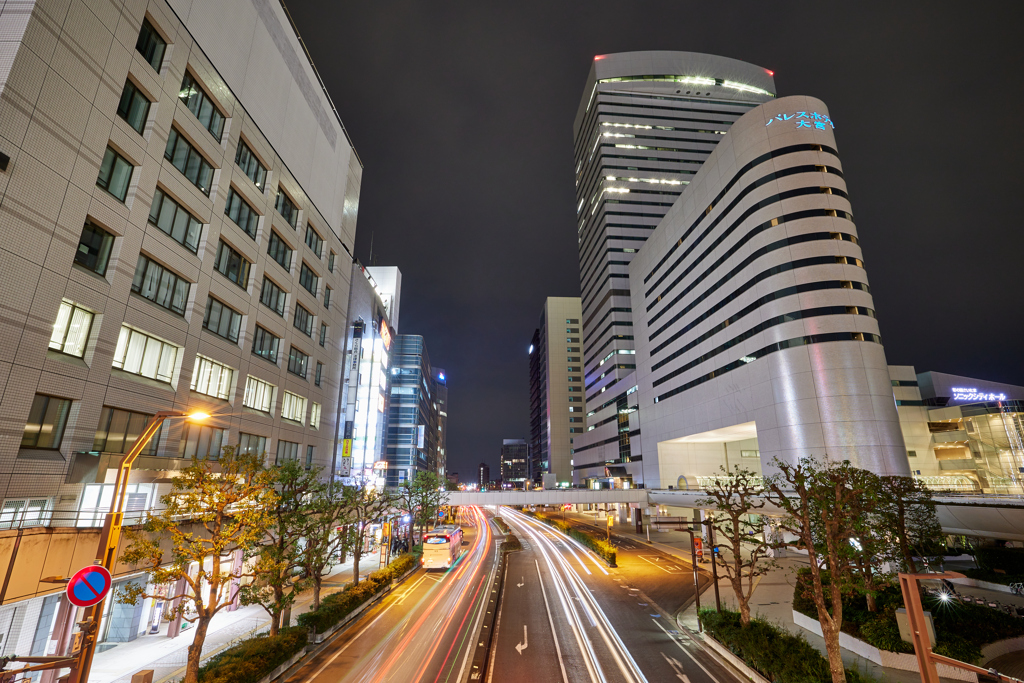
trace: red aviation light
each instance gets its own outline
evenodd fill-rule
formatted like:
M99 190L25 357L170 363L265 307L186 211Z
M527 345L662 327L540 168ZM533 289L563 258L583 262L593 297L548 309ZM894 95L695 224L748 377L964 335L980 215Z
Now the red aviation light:
M594 61L597 61L605 58L606 55L598 55L594 57Z
M774 71L769 69L765 69L766 73L770 76L774 76Z

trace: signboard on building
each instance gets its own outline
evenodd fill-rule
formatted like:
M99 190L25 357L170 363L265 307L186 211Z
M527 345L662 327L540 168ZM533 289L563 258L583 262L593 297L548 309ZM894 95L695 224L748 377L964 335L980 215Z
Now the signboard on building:
M388 465L387 461L376 461L373 465L373 470L376 472L382 472L388 470Z
M392 338L387 321L382 317L381 317L379 326L381 338L384 344L385 349L389 351L392 340Z

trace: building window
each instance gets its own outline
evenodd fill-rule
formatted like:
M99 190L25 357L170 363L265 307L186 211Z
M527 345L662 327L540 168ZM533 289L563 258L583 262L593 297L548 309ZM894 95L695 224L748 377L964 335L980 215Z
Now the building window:
M105 275L112 247L114 236L90 222L86 222L84 226L74 261L79 264L101 276Z
M257 326L254 335L254 340L252 353L265 359L275 364L277 363L280 338L260 326Z
M301 423L304 422L307 399L287 391L283 394L281 418Z
M182 435L181 446L181 454L182 458L190 459L194 458L199 459L218 460L222 452L222 448L225 443L226 429L198 425L186 422Z
M311 404L310 421L310 427L316 430L319 430L321 413L321 404L314 402Z
M277 446L277 451L275 464L279 465L290 460L298 460L298 450L299 444L297 443L287 441L279 440Z
M216 270L243 289L247 288L248 276L251 264L239 253L222 241L221 241L218 248L217 258L215 264Z
M290 348L288 367L288 371L305 379L307 375L307 367L309 356L295 347Z
M279 185L275 206L276 210L281 214L293 229L297 226L298 211L295 205Z
M164 308L184 317L184 315L189 293L190 283L143 254L140 253L132 286L132 291Z
M272 230L268 245L268 254L280 265L287 271L290 270L290 267L293 251L280 237L276 232Z
M217 109L209 95L195 79L190 72L186 71L179 94L179 98L192 113L196 116L199 121L213 136L218 143L221 141L225 118L223 114Z
M201 236L202 223L183 207L157 187L154 193L154 198L149 215L148 222L154 225L193 253L197 253L199 240Z
M104 406L96 432L92 449L94 451L112 453L127 453L133 446L153 416L141 413ZM156 456L165 425L161 425L157 432L141 452L142 455Z
M93 318L92 313L64 299L60 305L49 343L49 348L62 353L80 358L84 356Z
M265 277L262 283L260 302L282 317L284 312L286 301L286 294L271 280Z
M332 291L330 287L325 287L324 301L324 305L325 309L329 309L330 305L331 295Z
M129 124L133 129L142 135L148 115L150 102L129 79L125 84L119 103L117 114Z
M578 324L580 320L576 319L566 319L566 324Z
M249 375L247 379L243 401L244 406L266 413L271 413L272 407L274 385Z
M252 434L240 433L240 439L238 449L238 454L254 455L262 457L266 453L267 437Z
M21 448L46 449L59 449L69 413L71 404L70 400L58 398L40 394L36 394L32 404L21 442Z
M134 166L111 148L107 147L96 184L121 201L125 201Z
M300 304L296 304L296 308L293 323L294 327L298 329L308 336L312 338L313 315Z
M113 360L113 367L134 374L164 382L171 383L176 359L177 347L128 327L122 325Z
M233 369L204 356L197 356L190 389L195 392L225 400L229 399L233 377Z
M261 192L265 190L265 185L267 170L247 145L245 142L240 140L236 155L235 162L243 172L256 186Z
M322 323L320 329L319 340L319 344L322 348L325 346L327 334L327 329L328 331L327 325Z
M167 43L151 24L148 19L144 19L140 33L137 41L136 48L145 60L159 73Z
M334 272L334 268L336 255L336 253L332 251L329 253L328 264L328 271L332 273Z
M321 383L323 365L319 360L316 364L315 375L315 385L319 387Z
M176 128L172 128L169 135L164 156L176 168L191 182L205 194L209 196L211 189L213 174L213 168L206 160Z
M204 318L203 327L215 334L237 344L242 318L242 314L229 307L218 300L211 297L208 302Z
M225 214L251 237L256 238L258 220L259 216L256 212L233 188L230 188L225 207Z
M305 469L308 470L312 468L313 459L315 450L313 445L308 445L306 449L306 458Z
M307 224L307 229L305 239L306 245L315 253L318 258L322 258L322 252L323 240L317 232L313 228L311 224Z
M300 272L300 284L315 297L317 294L319 278L303 261Z
M49 505L49 499L43 498L35 499L24 498L20 499L5 499L0 513L0 529L10 529L44 525L50 520L47 511Z

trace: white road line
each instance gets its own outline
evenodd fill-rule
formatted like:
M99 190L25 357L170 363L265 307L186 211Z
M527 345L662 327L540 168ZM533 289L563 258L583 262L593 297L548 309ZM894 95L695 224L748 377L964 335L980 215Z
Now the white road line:
M693 661L716 683L720 683L716 677L705 667L689 652L684 648L680 642L674 638L672 636L656 619L651 619L661 630L665 632L672 642Z
M642 555L639 556L639 558L665 572L671 574L675 573L679 573L683 570L677 568L677 571L672 571L666 568Z
M548 619L555 646L556 652L558 658L562 676L563 683L568 683L568 679L557 636L550 610L542 575L539 567L539 563L535 558L535 563L537 570Z

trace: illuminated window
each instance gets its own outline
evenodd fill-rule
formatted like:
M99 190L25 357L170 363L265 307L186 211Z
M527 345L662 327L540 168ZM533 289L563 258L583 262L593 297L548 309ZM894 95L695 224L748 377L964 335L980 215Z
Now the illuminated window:
M229 399L234 371L229 367L204 356L197 356L190 389L196 392L224 400Z
M116 347L112 366L126 372L168 383L172 381L178 347L126 326L122 326Z
M319 431L321 411L321 404L314 402L311 405L310 422L310 427Z
M49 343L49 348L62 353L80 358L84 356L90 330L93 319L93 314L69 301L63 300L60 305Z
M247 378L243 403L244 406L266 413L271 413L272 407L274 385L250 375Z
M305 418L306 404L307 399L287 391L283 394L281 418L301 423L303 423Z

